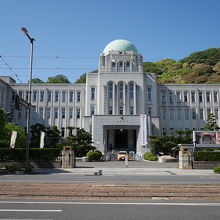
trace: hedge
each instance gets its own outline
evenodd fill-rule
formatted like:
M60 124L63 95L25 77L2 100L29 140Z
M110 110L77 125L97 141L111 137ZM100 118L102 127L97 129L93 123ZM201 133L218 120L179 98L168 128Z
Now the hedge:
M199 151L195 153L195 160L198 161L220 161L220 152L218 151Z
M52 161L56 159L60 154L61 150L58 148L30 148L29 151L29 159L35 161ZM25 161L26 155L26 149L24 148L0 148L0 161L12 161L10 160L19 161Z

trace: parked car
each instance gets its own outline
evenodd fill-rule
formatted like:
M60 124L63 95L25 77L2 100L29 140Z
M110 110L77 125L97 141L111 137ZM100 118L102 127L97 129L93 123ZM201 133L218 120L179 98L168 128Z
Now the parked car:
M128 156L127 151L119 151L118 155L117 156L117 160L125 160L125 157Z

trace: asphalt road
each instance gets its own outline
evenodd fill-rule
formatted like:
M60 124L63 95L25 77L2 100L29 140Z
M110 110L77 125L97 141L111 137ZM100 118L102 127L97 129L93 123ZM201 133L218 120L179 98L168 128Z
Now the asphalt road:
M107 183L162 183L176 183L174 184L183 183L195 183L199 184L220 183L220 175L204 176L197 175L195 176L190 175L190 176L167 175L165 176L161 175L157 176L153 175L154 176L147 175L149 176L130 176L132 175L127 176L101 175L103 176L89 175L83 175L63 174L46 174L42 175L0 175L0 182L9 182L13 181L20 182L64 182L62 183L69 182L85 182L90 183L94 182Z
M81 202L77 201L71 201L67 202L59 201L52 202L48 201L0 201L0 219L9 220L21 219L30 220L38 219L45 220L53 219L60 220L71 220L75 219L80 220L110 220L114 219L127 220L131 219L136 220L150 219L151 220L157 219L170 220L209 220L219 220L220 212L220 202L201 202L197 201L185 202L178 201L172 202L163 202L141 201L142 202L132 201L121 202L115 201L85 201Z

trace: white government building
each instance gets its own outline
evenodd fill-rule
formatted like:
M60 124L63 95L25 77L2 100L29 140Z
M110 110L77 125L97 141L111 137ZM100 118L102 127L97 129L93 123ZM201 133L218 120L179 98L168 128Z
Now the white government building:
M220 84L158 84L154 73L143 73L143 57L132 43L126 40L116 40L109 43L104 49L99 58L99 65L97 73L87 72L86 83L60 84L32 84L32 94L31 101L33 106L32 113L31 124L41 123L47 126L56 125L61 132L63 137L68 136L68 126L80 127L92 133L93 141L96 148L104 153L114 150L134 150L138 153L142 153L149 150L149 146L142 144L140 126L140 115L147 115L147 131L148 135L155 135L172 134L176 129L191 130L203 130L206 123L208 113L212 112L215 116L219 125L219 110L220 104L219 100ZM28 84L16 83L11 77L5 76L0 76L0 107L3 107L7 112L11 112L13 122L24 128L26 127L26 109L20 105L19 110L14 109L15 92L26 101L28 96Z

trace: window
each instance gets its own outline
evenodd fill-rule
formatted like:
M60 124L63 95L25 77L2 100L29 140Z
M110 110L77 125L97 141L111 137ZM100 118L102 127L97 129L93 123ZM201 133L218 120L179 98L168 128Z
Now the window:
M47 108L47 119L49 119L51 115L51 109L49 108Z
M21 107L19 107L18 112L18 119L21 119L22 114L22 110Z
M210 92L206 92L206 102L209 103L210 103Z
M163 135L166 135L166 128L161 129L163 130Z
M208 115L211 113L211 109L207 109L207 117L208 119Z
M18 94L22 99L23 93L22 91L18 91Z
M108 87L108 95L109 99L112 99L113 95L113 85L111 82Z
M217 103L218 101L218 94L215 90L214 95L214 103Z
M37 98L37 91L33 91L33 96L32 101L35 102L36 102Z
M62 119L65 119L65 108L62 108Z
M170 120L174 120L174 110L172 109L170 109Z
M161 100L162 102L166 102L166 90L161 90Z
M26 91L25 93L26 95L25 100L28 101L29 91Z
M215 109L215 119L216 119L220 118L218 116L218 109Z
M181 93L182 92L178 91L176 93L177 98L177 102L180 102L181 100Z
M196 99L195 101L195 92L193 92L195 91L191 92L191 102L194 103L195 103Z
M133 99L134 97L134 85L132 82L129 87L129 95L130 99Z
M112 72L115 72L116 70L116 66L115 62L116 61L112 62L112 67L111 68Z
M69 94L69 102L73 102L73 91L70 91Z
M43 119L43 108L41 106L39 109L39 115L40 119Z
M72 119L73 117L73 109L71 107L69 110L69 119Z
M59 100L59 91L55 91L55 102L58 102Z
M44 91L40 91L40 102L43 102L44 100Z
M187 109L185 109L185 120L189 120L189 110Z
M130 72L130 62L128 60L126 63L126 72Z
M173 96L172 92L169 92L169 102L171 102L172 104L173 100Z
M11 101L14 101L15 99L15 92L13 90L11 96Z
M203 119L203 109L198 110L200 111L199 115L200 119Z
M96 107L92 106L90 108L90 114L91 116L95 114L95 108Z
M52 92L48 90L47 91L47 102L51 102L52 98Z
M185 90L184 95L184 102L188 102L188 94Z
M119 109L119 114L122 115L123 115L123 106L120 106Z
M123 72L123 64L120 60L119 65L119 72Z
M95 100L95 88L93 86L91 89L91 100Z
M170 128L170 134L172 134L173 136L174 132L174 128Z
M148 101L152 101L152 88L150 87L148 88L147 89L147 99Z
M199 102L203 102L202 92L199 92Z
M162 111L162 119L165 120L166 120L166 110L164 108Z
M130 106L129 111L130 115L133 115L134 113L134 107L132 106Z
M119 85L119 98L122 99L123 99L123 84L121 82Z
M58 119L58 108L54 108L54 118L57 119Z
M62 102L66 102L66 91L62 91Z
M76 118L79 119L80 119L80 109L76 109Z
M181 120L181 109L177 109L177 120Z
M151 115L152 113L152 108L150 107L146 108L148 109L147 112L148 115Z
M81 95L80 91L77 91L77 102L80 102L81 96Z
M61 134L63 138L65 135L65 128L63 126L61 129Z
M195 120L196 118L196 109L192 109L192 119Z
M112 115L113 111L112 113L112 106L109 106L108 111L109 111L109 115Z

